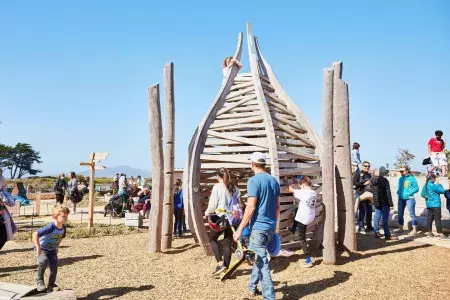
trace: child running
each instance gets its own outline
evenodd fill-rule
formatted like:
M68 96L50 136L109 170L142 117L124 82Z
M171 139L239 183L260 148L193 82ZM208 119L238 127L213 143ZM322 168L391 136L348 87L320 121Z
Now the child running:
M37 231L33 233L32 239L35 247L38 265L36 279L37 289L40 293L46 290L49 292L60 290L56 283L56 279L58 267L58 248L62 240L66 234L66 228L65 224L70 211L66 205L56 205L52 211L53 222L41 228ZM48 264L50 270L48 287L45 286L44 279L44 274Z
M293 226L288 229L292 232L294 232L298 229L299 233L299 237L301 245L303 251L306 256L305 261L303 267L309 268L313 266L310 255L311 255L306 239L306 233L307 225L311 223L315 218L315 205L317 197L316 192L311 188L312 184L310 177L306 176L302 176L299 182L300 189L294 189L292 186L288 185L289 192L293 193L295 198L299 199L299 204L295 218ZM296 179L293 181L296 182Z

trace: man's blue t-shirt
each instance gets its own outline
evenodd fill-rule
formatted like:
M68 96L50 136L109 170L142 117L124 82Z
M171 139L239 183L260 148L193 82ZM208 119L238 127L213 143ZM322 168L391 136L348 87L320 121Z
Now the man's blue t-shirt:
M267 173L258 173L249 179L247 186L248 197L256 197L257 199L256 208L254 213L250 222L250 228L256 230L270 230L276 228L277 220L277 199L280 194L280 189L279 184L273 176Z
M60 242L65 236L66 234L66 228L65 224L61 229L56 226L53 222L41 228L37 231L37 236L38 234L41 249L47 251L51 251L57 249Z

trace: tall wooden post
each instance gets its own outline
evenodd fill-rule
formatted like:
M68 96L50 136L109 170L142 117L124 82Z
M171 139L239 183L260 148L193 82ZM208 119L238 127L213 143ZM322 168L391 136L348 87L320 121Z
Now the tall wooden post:
M41 201L41 192L36 192L36 200L35 198L36 207L35 214L39 216L40 215ZM47 212L48 214L48 211Z
M174 92L173 63L167 63L164 68L164 87L165 109L165 130L164 137L165 135L164 158L164 191L163 204L162 227L162 233L161 250L164 251L171 248L172 242L174 207L173 208L174 200L174 191L173 187L174 183L174 132L175 125L174 119L175 115Z
M148 90L149 94L150 138L150 142L152 162L152 190L151 213L149 236L149 252L153 253L161 251L161 233L162 207L162 200L164 183L163 168L162 130L161 117L160 103L159 84L151 86Z
M337 62L333 64L334 75L333 92L333 105L334 159L336 166L335 172L336 182L337 201L338 223L338 243L349 251L356 251L356 242L353 203L352 175L351 170L350 149L349 114L349 106L348 85L342 79L342 62Z
M322 197L325 208L325 218L323 242L324 249L323 254L323 260L325 264L336 264L336 248L335 231L334 176L333 122L333 83L334 71L329 68L325 68L323 72L323 151L321 160L322 172Z
M89 202L88 223L88 227L90 230L93 226L93 217L94 205L95 185L95 160L94 162L95 157L95 153L92 153L90 159L91 164L90 167L89 189Z

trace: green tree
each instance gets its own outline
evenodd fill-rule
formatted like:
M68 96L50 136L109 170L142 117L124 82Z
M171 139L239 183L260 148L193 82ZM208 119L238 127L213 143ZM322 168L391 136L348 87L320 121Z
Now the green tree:
M2 170L6 168L10 165L11 152L12 148L9 146L2 144L0 144L0 169L2 169Z
M411 162L415 157L416 156L412 154L406 149L398 149L399 151L398 155L396 157L396 161L394 165L395 168L400 168L407 165L409 166Z
M41 170L33 168L33 166L36 162L38 164L42 163L39 151L34 150L30 144L24 143L17 143L15 147L10 147L10 151L9 158L7 163L6 168L10 170L11 179L20 178L27 174L31 175L35 175L42 172Z

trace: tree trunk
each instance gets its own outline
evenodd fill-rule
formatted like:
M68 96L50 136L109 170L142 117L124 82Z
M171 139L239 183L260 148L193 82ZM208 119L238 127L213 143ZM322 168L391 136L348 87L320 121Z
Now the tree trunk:
M149 252L153 253L161 251L161 233L162 207L162 200L164 179L163 174L163 160L162 137L162 130L160 105L159 84L149 87L149 108L150 124L149 122L150 130L150 142L152 161L152 190L151 211L151 215L149 233Z
M321 160L322 170L322 197L325 208L324 234L323 241L324 250L323 253L323 258L324 264L336 264L336 251L335 228L335 207L334 184L333 133L333 84L334 70L326 68L323 72L323 151Z
M168 63L164 68L164 76L165 120L165 128L164 167L164 191L163 206L162 229L162 233L161 250L164 251L171 248L172 242L173 223L174 215L174 182L174 144L175 122L174 118L175 114L174 95L173 63Z

